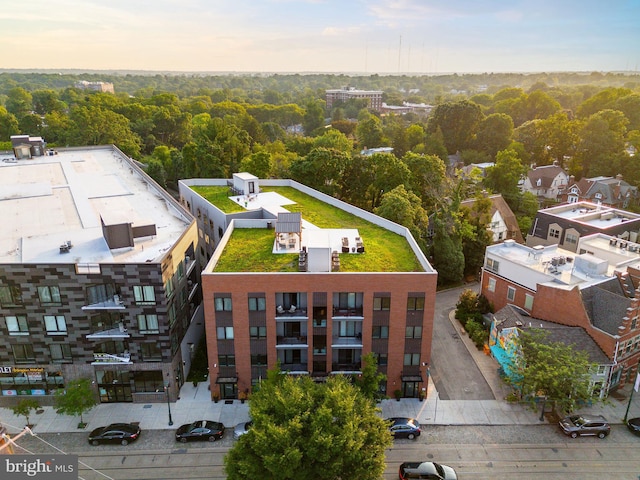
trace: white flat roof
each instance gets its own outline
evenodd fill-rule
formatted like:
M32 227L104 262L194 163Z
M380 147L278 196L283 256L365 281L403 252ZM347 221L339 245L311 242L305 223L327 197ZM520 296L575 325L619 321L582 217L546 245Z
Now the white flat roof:
M110 146L96 148L59 150L57 154L18 160L16 163L1 161L11 155L0 155L0 217L2 224L0 231L0 263L140 263L157 260L174 244L190 223L188 216L165 198L157 186L133 168L129 160ZM134 247L110 250L103 237L100 218L111 221L116 218L135 225L156 224L156 236L135 239ZM73 245L68 253L60 253L60 246L68 241Z

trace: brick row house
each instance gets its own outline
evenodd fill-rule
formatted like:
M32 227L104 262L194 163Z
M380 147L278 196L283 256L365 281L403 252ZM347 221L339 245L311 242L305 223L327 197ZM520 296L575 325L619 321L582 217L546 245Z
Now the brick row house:
M601 233L580 238L577 251L566 250L556 245L528 247L511 241L487 247L481 282L481 291L498 310L508 305L518 306L534 318L567 326L581 327L594 341L611 362L609 373L596 388L602 392L602 396L634 379L640 359L640 326L638 322L640 293L638 281L638 270L640 266L640 245Z
M51 404L54 391L79 378L91 378L96 398L101 402L159 402L175 398L190 367L193 348L204 329L201 312L200 269L196 260L197 230L195 220L182 206L163 190L130 159L114 146L58 149L52 154L31 156L8 162L0 162L0 186L3 223L0 240L0 405L7 406L25 396L37 396L42 405Z
M330 375L357 375L361 373L363 355L373 351L377 359L379 370L388 376L380 388L381 393L391 395L398 391L403 397L418 397L426 388L426 373L430 359L437 276L407 229L290 180L264 180L236 173L232 180L216 179L180 181L180 200L198 219L200 240L209 240L204 249L214 247L213 255L202 273L203 297L212 397L233 398L247 392L265 376L267 370L276 367L291 374L309 375L321 382ZM227 205L209 203L205 192L216 188L230 193ZM346 223L336 219L348 215Z

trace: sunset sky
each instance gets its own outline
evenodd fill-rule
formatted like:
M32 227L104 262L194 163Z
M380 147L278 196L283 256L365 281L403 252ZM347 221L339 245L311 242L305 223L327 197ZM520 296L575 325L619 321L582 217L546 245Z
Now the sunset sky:
M576 71L637 71L640 65L640 0L336 0L88 0L0 0L0 69L53 69L223 72L300 72L408 74L429 73Z

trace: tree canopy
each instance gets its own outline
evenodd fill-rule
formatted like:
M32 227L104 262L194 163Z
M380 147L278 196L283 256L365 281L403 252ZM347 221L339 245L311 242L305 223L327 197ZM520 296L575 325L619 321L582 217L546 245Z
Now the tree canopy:
M334 375L325 383L316 383L308 377L299 377L283 375L276 370L270 370L257 391L251 395L250 414L253 422L252 429L238 440L225 457L225 468L228 480L244 480L250 478L269 480L334 480L350 478L373 479L381 478L385 468L385 449L391 445L391 436L383 419L379 416L374 403L346 378Z

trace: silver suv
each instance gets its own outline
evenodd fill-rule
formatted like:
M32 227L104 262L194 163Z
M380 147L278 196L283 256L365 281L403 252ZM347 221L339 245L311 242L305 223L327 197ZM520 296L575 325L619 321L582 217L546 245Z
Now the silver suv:
M581 414L574 414L563 418L559 423L560 427L567 436L568 434L571 438L575 438L579 436L597 436L600 438L604 438L609 435L611 427L605 417L601 415Z

